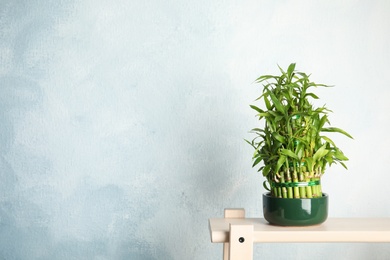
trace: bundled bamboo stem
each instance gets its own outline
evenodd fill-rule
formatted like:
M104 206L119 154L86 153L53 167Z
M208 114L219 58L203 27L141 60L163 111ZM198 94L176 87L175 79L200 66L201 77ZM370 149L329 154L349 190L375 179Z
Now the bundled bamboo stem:
M299 187L300 197L302 198L306 198L306 191L305 187ZM306 181L304 179L303 173L300 173L299 177L299 181L302 182Z
M299 187L293 187L294 198L300 198L301 196L300 197ZM293 176L293 182L298 182L298 176L296 171L294 169Z
M286 176L286 183L291 183L292 179L291 180L291 175L289 170L287 167ZM288 196L286 197L291 198L295 197L294 196L293 193L293 188L289 186L287 189Z

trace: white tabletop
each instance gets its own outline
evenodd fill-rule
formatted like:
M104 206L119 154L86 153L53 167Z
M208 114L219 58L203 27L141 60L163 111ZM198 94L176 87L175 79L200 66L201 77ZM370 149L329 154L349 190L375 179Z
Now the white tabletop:
M229 242L229 232L230 224L241 225L254 225L254 235L253 242L262 242L266 243L269 242L390 242L390 218L329 218L323 223L319 225L303 227L283 227L271 225L263 219L259 218L246 218L242 219L236 218L210 218L209 224L211 239L212 243L220 243Z

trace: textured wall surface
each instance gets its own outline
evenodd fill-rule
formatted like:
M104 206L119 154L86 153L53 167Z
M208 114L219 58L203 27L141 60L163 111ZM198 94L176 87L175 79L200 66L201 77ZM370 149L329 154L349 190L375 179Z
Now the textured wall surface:
M222 245L210 244L207 218L222 216L224 207L244 207L250 217L261 217L262 179L251 166L252 149L242 139L253 137L247 132L258 124L249 106L260 93L260 87L251 83L258 75L277 72L277 64L285 67L291 62L297 62L297 69L312 73L313 80L337 87L319 91L321 100L335 112L330 117L332 124L350 131L355 141L335 137L338 143L350 159L348 172L337 166L329 170L323 180L324 190L330 194L332 217L390 217L388 157L390 144L388 136L390 100L390 1L270 1L247 0L185 1L131 0L37 1L1 0L0 9L0 259L221 259ZM260 259L390 259L390 247L385 244L266 244L255 246L255 256Z

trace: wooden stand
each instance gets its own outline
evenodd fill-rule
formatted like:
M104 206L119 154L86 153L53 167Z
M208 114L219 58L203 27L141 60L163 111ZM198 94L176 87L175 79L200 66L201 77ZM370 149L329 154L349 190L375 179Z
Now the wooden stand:
M372 243L390 242L390 218L332 218L320 225L304 227L283 227L270 225L264 219L256 218L245 218L245 209L225 209L225 218L213 218L209 219L209 225L211 240L212 243L224 243L223 260L253 260L253 243L288 242L366 242Z

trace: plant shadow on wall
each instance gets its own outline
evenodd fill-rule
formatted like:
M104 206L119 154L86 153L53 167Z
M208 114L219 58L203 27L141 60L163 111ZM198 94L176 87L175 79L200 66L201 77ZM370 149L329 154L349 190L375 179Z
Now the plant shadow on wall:
M264 121L264 125L251 130L257 136L251 141L247 141L255 150L253 157L253 167L262 164L258 171L262 173L266 180L263 185L270 192L263 197L264 217L273 224L288 225L302 225L319 224L326 220L327 214L327 194L323 194L320 180L327 167L338 163L347 169L344 163L348 159L332 139L325 135L325 133L339 133L351 138L353 137L342 129L330 126L328 115L331 110L324 106L316 108L311 102L319 97L312 90L319 87L329 87L329 86L312 82L306 73L295 70L295 63L291 63L286 72L280 67L281 76L265 75L258 78L255 82L263 84L263 94L257 99L264 102L262 109L251 104L251 108L255 110L260 121ZM298 217L298 208L291 209L291 216L287 217L288 209L294 203L300 207L304 203L312 205L318 204L318 215L316 220L304 218L307 212L312 212L314 208L308 209L303 209L302 218ZM275 210L278 203L287 205L282 210L286 216L276 216L281 209Z

